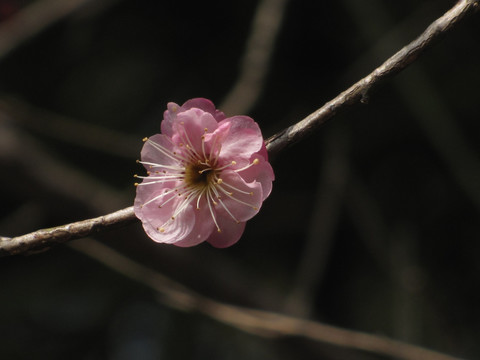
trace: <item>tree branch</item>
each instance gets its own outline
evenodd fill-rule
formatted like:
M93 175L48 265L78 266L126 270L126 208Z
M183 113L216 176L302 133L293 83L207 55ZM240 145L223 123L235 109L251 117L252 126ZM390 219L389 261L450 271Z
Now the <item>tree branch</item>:
M385 337L341 328L310 320L306 320L299 318L269 311L248 308L221 303L208 297L201 295L164 275L153 270L139 263L96 241L87 238L81 242L74 242L70 244L72 248L97 261L109 268L157 292L161 302L176 309L188 312L198 312L215 320L252 334L259 336L279 338L286 336L301 337L311 340L354 350L360 350L397 359L412 360L461 360L455 357Z
M46 229L42 229L28 234L12 238L0 237L0 256L12 255L39 250L54 244L85 237L92 234L119 226L127 225L137 220L132 206L103 216Z
M397 74L413 62L436 41L459 24L462 19L478 10L480 0L460 0L455 6L435 21L416 39L400 50L372 72L301 121L267 139L266 144L270 155L275 155L283 149L296 143L305 138L340 111L346 109L348 105L367 102L370 91L378 86L388 78ZM0 237L0 256L18 254L38 250L53 244L87 236L93 233L109 229L114 226L126 225L136 220L132 206L107 215L57 227L38 231L13 238Z
M479 0L460 0L457 4L442 16L435 21L416 39L404 47L392 56L367 76L362 79L301 121L276 134L267 140L269 153L273 154L277 153L286 147L294 144L306 137L341 110L346 109L348 105L352 105L360 102L367 103L369 96L369 92L380 85L384 80L397 74L406 68L420 56L424 51L430 47L442 36L446 34L457 25L466 16L475 12L479 7Z

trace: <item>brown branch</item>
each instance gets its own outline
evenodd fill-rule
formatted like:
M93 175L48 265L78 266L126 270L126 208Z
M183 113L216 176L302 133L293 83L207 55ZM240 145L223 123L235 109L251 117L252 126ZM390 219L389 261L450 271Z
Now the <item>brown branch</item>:
M103 216L46 229L42 229L28 234L12 238L0 237L0 256L12 255L39 250L54 244L85 237L92 234L119 226L123 226L131 223L137 220L132 206Z
M435 43L439 38L447 33L457 25L465 16L478 10L479 4L479 0L460 0L457 4L442 16L435 21L416 39L392 56L367 76L362 79L301 121L278 133L267 140L269 153L275 154L286 147L296 143L306 137L341 110L345 110L347 106L359 103L367 103L370 91L379 86L384 80L397 74L403 70L418 58L421 54Z
M283 149L305 138L338 112L345 109L350 105L368 100L369 92L380 85L386 79L397 74L414 61L437 40L459 24L462 19L478 10L480 0L461 0L451 9L435 21L415 40L400 50L367 76L356 83L319 109L296 124L276 134L266 141L269 154L275 155ZM135 220L132 207L97 218L86 220L54 228L39 231L13 238L0 237L0 256L11 255L39 249L48 245L86 236L94 232L108 229L112 226L123 225Z
M258 336L273 337L295 336L354 350L365 351L398 359L411 360L460 360L457 358L420 347L384 337L337 327L309 320L302 319L273 312L253 309L221 303L197 293L177 282L139 263L96 241L86 239L79 242L74 242L69 245L74 249L115 271L158 292L160 302L183 311L195 311L221 322Z

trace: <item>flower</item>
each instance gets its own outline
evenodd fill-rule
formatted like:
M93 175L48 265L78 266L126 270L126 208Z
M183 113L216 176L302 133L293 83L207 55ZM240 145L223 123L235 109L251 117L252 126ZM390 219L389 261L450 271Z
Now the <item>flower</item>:
M193 246L205 241L216 247L227 247L238 241L244 230L246 222L258 213L263 201L270 195L274 173L268 161L268 154L258 124L248 116L234 116L228 118L207 99L197 98L186 101L182 106L169 102L161 126L161 133L144 140L140 163L147 168L147 176L135 176L144 180L137 187L137 193L134 206L136 216L140 219L148 236L157 242L172 244L183 247Z

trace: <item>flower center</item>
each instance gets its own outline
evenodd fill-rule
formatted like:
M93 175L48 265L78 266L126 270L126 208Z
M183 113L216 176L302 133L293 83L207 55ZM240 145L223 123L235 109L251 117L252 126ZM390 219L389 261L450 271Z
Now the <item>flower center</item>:
M199 163L197 164L189 164L185 169L185 175L184 179L187 186L196 188L198 187L202 188L207 186L214 181L215 174L215 170L210 166L203 163Z

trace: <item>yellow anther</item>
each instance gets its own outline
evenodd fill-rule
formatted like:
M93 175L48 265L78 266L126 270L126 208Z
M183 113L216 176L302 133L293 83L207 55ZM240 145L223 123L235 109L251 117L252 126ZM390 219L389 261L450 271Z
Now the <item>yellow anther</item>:
M146 142L148 139L148 137L145 137L141 140L144 142Z
M257 165L259 163L259 159L258 158L254 159L253 164L253 165Z

